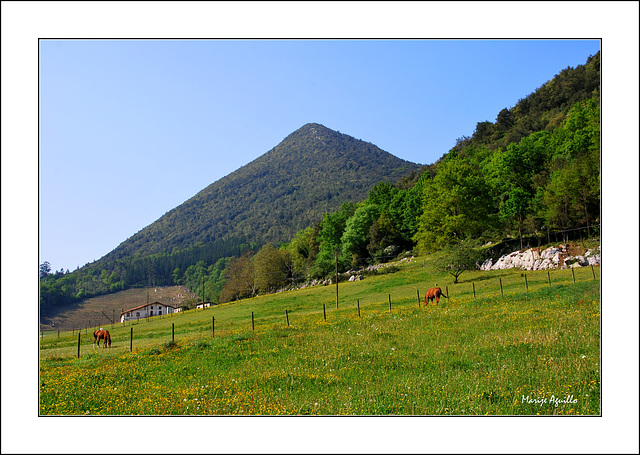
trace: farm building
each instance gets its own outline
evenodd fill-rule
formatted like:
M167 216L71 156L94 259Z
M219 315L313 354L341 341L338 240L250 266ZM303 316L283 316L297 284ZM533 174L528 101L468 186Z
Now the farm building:
M196 305L196 308L199 309L203 309L211 306L213 304L210 302L204 302Z
M174 306L162 303L156 301L154 302L139 306L125 311L120 314L120 323L147 317L155 316L177 312L177 310Z

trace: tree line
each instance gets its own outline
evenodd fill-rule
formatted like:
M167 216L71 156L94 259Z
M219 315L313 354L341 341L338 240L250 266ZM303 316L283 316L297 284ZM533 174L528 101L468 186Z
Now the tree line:
M365 201L342 205L338 211L326 213L320 223L299 232L289 242L279 246L265 245L254 255L250 253L232 259L223 275L227 278L218 295L221 301L235 300L273 291L288 284L332 275L337 268L341 272L385 259L413 249L428 252L465 245L477 246L507 238L519 238L522 246L522 237L600 223L600 109L593 99L574 104L558 127L534 133L495 151L476 144L453 150L437 163L434 174L424 171L412 186L406 188L386 182L376 184Z
M587 64L574 69L568 68L512 108L500 111L495 122L479 122L472 136L460 138L452 149L435 163L414 171L394 184L386 181L375 184L366 199L358 203L343 203L338 210L325 213L320 221L296 233L288 242L260 244L245 237L213 243L202 242L189 248L145 256L139 255L90 264L72 273L41 271L40 302L43 310L92 296L136 286L181 284L209 301L223 302L275 291L288 285L315 278L323 278L334 273L384 260L410 250L428 252L460 245L475 245L528 235L592 225L600 222L600 53L588 59Z
M439 161L434 168L426 168L414 182L409 178L396 184L381 181L372 188L367 199L359 203L343 203L339 210L325 214L320 222L298 232L288 243L260 245L231 241L223 245L202 245L173 253L123 259L110 263L110 268L95 268L88 266L71 274L41 274L41 304L44 308L138 285L184 285L207 300L223 302L275 291L290 284L331 275L338 266L339 272L385 259L413 249L429 252L470 240L477 244L552 230L560 230L598 223L600 214L600 108L592 99L574 104L559 127L537 132L492 152L484 145L473 145L453 150Z
M211 260L241 255L243 252L257 248L257 244L250 242L245 238L237 238L214 243L200 243L183 250L174 249L171 253L160 253L148 256L136 255L110 261L96 261L76 270L71 273L62 271L53 273L47 260L39 267L40 285L40 311L44 316L56 308L96 296L116 292L133 287L157 286L183 284L194 290L194 268L199 269L200 264L209 264Z

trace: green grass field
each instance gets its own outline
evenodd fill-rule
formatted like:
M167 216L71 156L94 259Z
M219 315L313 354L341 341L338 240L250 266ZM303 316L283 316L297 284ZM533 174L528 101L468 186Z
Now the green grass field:
M113 339L112 349L92 349L92 336L82 331L79 359L76 333L46 332L40 343L40 414L45 415L308 415L499 415L600 414L600 267L575 269L575 284L571 270L528 272L521 271L467 272L455 286L452 277L434 272L428 258L417 258L414 262L402 265L400 272L339 284L339 309L335 302L335 286L320 287L269 295L206 309L108 327ZM436 284L449 290L449 299L442 299L439 305L418 306L417 294ZM133 352L129 347L133 327ZM211 329L215 316L215 337ZM172 323L176 332L172 343Z

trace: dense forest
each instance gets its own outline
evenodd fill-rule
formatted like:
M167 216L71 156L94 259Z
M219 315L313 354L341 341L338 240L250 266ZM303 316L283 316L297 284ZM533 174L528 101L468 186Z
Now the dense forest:
M289 284L333 274L337 265L340 271L388 259L410 250L433 251L467 240L479 245L508 238L521 239L526 236L596 225L600 222L600 52L576 68L567 68L514 106L500 111L494 122L479 122L472 136L458 139L454 147L434 164L406 170L400 179L378 178L365 199L342 199L342 204L320 216L305 215L289 237L251 236L251 222L237 235L210 242L203 238L193 246L146 254L141 249L110 253L109 261L87 266L73 273L49 273L41 267L41 309L105 292L112 292L134 285L165 284L184 284L199 295L211 301L227 301L276 290ZM342 194L313 186L316 200L342 198ZM322 150L330 149L330 129L312 141ZM358 168L342 156L335 161L336 168ZM309 131L299 136L300 130L289 139L309 142ZM300 187L294 187L278 197L295 197ZM261 181L262 192L268 193L269 183ZM311 183L321 177L309 176ZM315 132L322 125L311 125Z

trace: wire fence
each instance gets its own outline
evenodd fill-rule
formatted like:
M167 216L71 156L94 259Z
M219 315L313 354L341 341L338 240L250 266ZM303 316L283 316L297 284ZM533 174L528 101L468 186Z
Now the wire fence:
M377 298L374 303L363 305L359 299L353 302L342 302L342 312L347 311L353 312L353 316L361 317L364 310L370 311L374 310L378 313L390 313L396 309L419 308L434 304L438 306L438 301L427 300L425 293L421 293L420 289L416 289L416 295L393 296L389 294ZM448 304L452 297L456 298L456 303L471 303L482 297L504 297L505 295L501 276L490 280L480 280L481 286L477 288L475 280L465 284L467 288L457 295L465 295L465 299L459 299L451 292L462 291L461 285L456 285L455 289L445 286L439 300L445 300ZM56 341L68 342L77 339L77 357L81 356L82 334L89 335L89 340L98 326L88 326L64 332L56 332L40 333L41 349L56 347ZM120 327L130 326L128 344L121 340L119 346L126 346L132 353L134 345L134 327L139 326L141 331L145 322L154 322L160 319L169 317L173 318L171 324L171 342L175 344L175 328L183 316L197 310L189 310L170 314L121 323ZM534 285L539 289L552 286L559 283L567 283L567 270L562 270L564 276L560 278L556 277L552 280L551 271L547 270L546 276L536 272L536 279L532 280L530 274L524 273L522 277L521 288L518 292L524 291L528 294ZM193 332L194 324L200 327L200 332L209 331L211 338L219 337L221 332L220 320L216 326L216 318L212 313L211 324L208 329L200 322L189 321L184 325L189 329L189 333ZM271 313L262 320L254 309L247 318L246 324L247 330L256 331L256 327L259 323L273 325L275 316ZM327 306L324 302L321 308L304 313L305 318L322 318L324 322L331 322L333 314L327 312ZM582 281L599 279L595 271L594 266L590 266L590 275L587 270L581 272ZM290 309L285 309L282 314L282 324L290 327L294 321ZM572 284L577 284L575 269L571 268L571 280ZM140 338L157 338L158 334L150 336L148 332ZM216 306L210 306L203 311L215 311ZM237 329L237 323L227 323L232 326ZM336 302L336 311L339 303ZM50 342L49 346L43 343ZM124 336L119 332L119 336Z
M523 236L523 241L530 248L535 241L537 247L543 244L548 244L560 242L578 241L583 241L586 239L599 239L601 230L600 224L593 224L580 227L557 230L543 229L532 235ZM503 239L503 243L512 244L521 242L519 238L511 238L507 239Z

